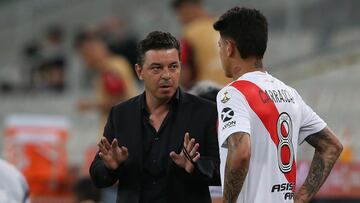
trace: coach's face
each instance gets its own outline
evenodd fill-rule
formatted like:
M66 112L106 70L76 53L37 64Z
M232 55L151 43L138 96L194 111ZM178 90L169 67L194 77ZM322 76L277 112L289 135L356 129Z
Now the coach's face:
M144 61L142 67L138 64L136 66L136 70L139 78L144 81L145 91L153 97L160 100L168 99L172 97L175 93L178 87L179 83L180 71L181 67L180 66L179 53L177 49L173 48L174 49L168 49L152 50L146 51L144 57Z

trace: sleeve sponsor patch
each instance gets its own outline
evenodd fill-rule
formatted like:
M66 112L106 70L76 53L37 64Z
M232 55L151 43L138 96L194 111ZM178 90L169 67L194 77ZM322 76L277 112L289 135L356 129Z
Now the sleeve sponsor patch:
M234 112L231 108L227 107L226 107L222 110L221 115L221 119L223 123L222 128L222 130L224 130L228 128L232 127L236 125L236 121L234 120L232 120L234 116Z
M229 107L225 107L222 111L221 114L221 118L223 122L226 122L232 119L234 115L234 111L230 108Z

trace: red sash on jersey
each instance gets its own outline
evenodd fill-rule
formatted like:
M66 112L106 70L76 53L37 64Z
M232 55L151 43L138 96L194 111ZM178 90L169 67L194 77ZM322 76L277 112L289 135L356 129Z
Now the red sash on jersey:
M269 133L276 147L279 145L279 138L277 130L277 122L279 117L279 113L274 103L271 99L267 99L265 103L261 96L266 95L264 91L259 87L255 84L249 81L240 80L232 83L231 85L241 92L245 97L248 103L251 108L258 116ZM296 179L296 164L294 159L291 169L292 168L290 172L284 174L289 183L293 183L293 191L295 191ZM286 150L281 150L281 157L290 157L290 152ZM284 126L281 126L281 129L284 130Z

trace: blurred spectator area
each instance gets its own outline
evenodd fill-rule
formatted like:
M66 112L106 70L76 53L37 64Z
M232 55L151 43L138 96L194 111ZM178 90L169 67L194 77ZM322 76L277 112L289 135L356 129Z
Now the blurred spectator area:
M0 91L5 92L12 92L16 90L28 90L31 80L30 62L23 59L22 53L30 54L35 52L38 47L36 42L41 41L45 33L54 25L60 25L63 30L63 42L64 54L67 59L67 68L63 79L68 91L72 91L79 86L84 71L77 68L78 64L71 45L72 39L79 26L96 25L104 31L115 33L115 36L103 36L110 42L117 41L116 37L120 37L123 33L113 30L114 26L125 26L128 31L129 40L119 46L111 46L113 51L122 53L126 50L133 50L125 54L133 65L135 61L134 52L134 42L150 31L158 29L170 31L175 34L180 34L180 28L173 12L169 7L169 0L156 0L152 1L138 0L128 1L104 0L100 2L95 0L81 0L77 1L65 0L61 1L53 0L15 0L0 2L0 58ZM360 2L356 0L346 0L342 1L330 0L311 0L297 1L275 0L266 1L256 0L243 0L240 5L259 8L268 17L270 26L269 47L265 59L266 64L270 64L274 69L284 63L290 64L306 56L315 56L336 49L359 45L360 39L360 14L357 10L360 6ZM239 5L239 1L233 0L222 1L210 0L204 0L204 4L213 13L217 15L223 12L228 8L235 5ZM49 77L58 82L62 77L57 68L46 62L44 70L52 70ZM108 16L115 16L121 19L116 20ZM163 12L152 12L159 9ZM60 88L55 85L55 89Z
M3 152L4 142L4 123L7 115L22 113L31 114L54 115L54 116L58 115L63 116L68 119L71 123L67 140L66 147L69 161L69 165L79 165L83 164L85 154L89 147L95 144L98 131L98 118L96 112L90 112L83 114L78 113L74 104L76 100L74 97L68 96L52 95L54 96L44 95L46 96L26 97L26 98L19 96L10 96L1 98L0 103L1 108L0 115L0 130L1 134L0 139L0 151Z

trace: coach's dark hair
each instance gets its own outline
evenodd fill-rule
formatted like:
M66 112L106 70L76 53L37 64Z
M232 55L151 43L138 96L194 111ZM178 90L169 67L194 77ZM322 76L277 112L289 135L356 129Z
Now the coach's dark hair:
M173 0L171 3L171 7L175 10L179 8L185 4L201 4L202 2L202 0Z
M243 7L234 7L222 15L217 22L215 22L213 26L215 30L219 31L222 37L228 37L235 41L238 50L240 54L243 59L251 57L255 57L260 59L263 58L267 45L268 35L268 24L266 19L264 15L259 11L255 9L251 9Z
M149 33L146 38L139 42L137 52L138 50L138 56L137 63L141 66L143 65L144 61L144 56L147 51L152 50L172 49L173 48L177 49L179 54L179 59L180 57L180 45L178 40L168 32L154 31L150 33Z

